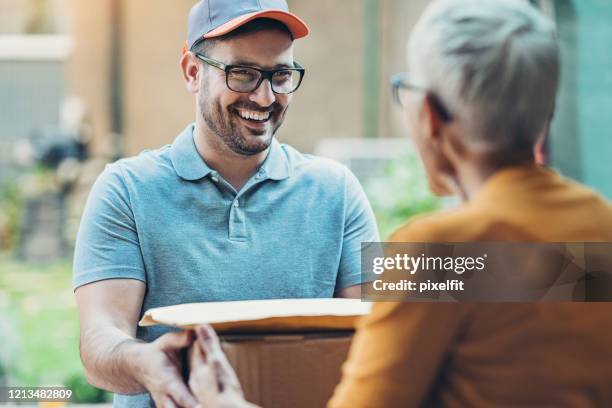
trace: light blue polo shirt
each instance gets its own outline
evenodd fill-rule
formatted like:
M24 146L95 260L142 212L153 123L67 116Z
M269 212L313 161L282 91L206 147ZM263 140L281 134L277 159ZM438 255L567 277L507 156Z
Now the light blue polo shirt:
M335 291L360 283L360 243L379 241L373 213L359 182L347 168L333 161L299 153L291 147L273 140L267 157L257 173L238 192L203 161L196 149L193 137L194 126L190 125L170 145L110 164L99 177L92 189L81 222L75 247L73 288L104 279L125 278L140 280L147 285L142 312L154 307L194 302L282 298L318 298L333 297ZM148 398L117 396L114 406L149 407ZM138 328L137 337L150 342L168 330L161 327Z

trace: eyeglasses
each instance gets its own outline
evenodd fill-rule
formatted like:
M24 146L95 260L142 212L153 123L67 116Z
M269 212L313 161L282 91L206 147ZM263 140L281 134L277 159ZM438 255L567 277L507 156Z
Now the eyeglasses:
M226 72L226 85L230 90L241 93L250 93L255 91L260 86L264 79L268 79L271 85L272 91L277 94L289 94L295 92L300 86L306 70L296 62L294 62L294 68L283 68L272 70L264 70L248 66L230 65L208 58L203 55L195 52L196 57L208 64Z
M394 102L401 107L406 107L407 105L406 101L407 93L410 90L425 93L429 93L432 101L441 117L444 122L449 122L453 120L453 117L436 95L432 93L426 88L410 83L408 73L400 73L393 76L390 81Z
M398 73L400 74L393 75L390 81L391 86L392 90L393 99L396 104L402 107L406 107L406 94L405 90L411 90L421 92L427 92L427 89L414 85L409 82L409 77L407 73Z

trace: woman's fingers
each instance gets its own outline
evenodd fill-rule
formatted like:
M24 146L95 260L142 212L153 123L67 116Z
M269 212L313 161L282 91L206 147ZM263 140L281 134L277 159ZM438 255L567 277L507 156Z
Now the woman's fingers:
M219 406L219 395L220 397L218 382L216 375L211 365L203 360L199 360L197 364L192 367L189 380L189 387L201 406L206 407L215 407Z
M242 390L238 378L226 357L222 349L221 344L213 328L208 325L201 325L196 330L197 338L197 342L206 355L207 362L211 364L219 384L220 391L223 392L228 389L242 396Z

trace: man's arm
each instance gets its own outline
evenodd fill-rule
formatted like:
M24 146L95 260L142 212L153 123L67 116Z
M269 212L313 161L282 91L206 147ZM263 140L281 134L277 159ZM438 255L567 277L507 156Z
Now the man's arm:
M81 357L88 381L94 386L121 394L131 394L149 392L158 407L196 407L196 402L186 386L180 373L180 350L193 342L193 332L169 333L150 343L145 343L135 338L137 324L145 291L145 283L131 279L110 279L92 283L79 287L76 291L76 296L81 329Z
M107 166L92 188L82 217L75 248L73 286L75 290L81 328L81 356L88 381L101 388L124 394L150 392L158 407L195 406L193 398L187 389L179 373L178 351L191 343L190 333L168 333L150 344L135 339L137 323L142 308L146 285L146 273L134 214L132 210L130 194L119 163Z
M361 270L361 248L363 243L379 242L380 239L374 214L367 198L358 180L349 170L345 168L344 204L345 220L343 233L342 250L334 297L360 298L361 294L360 285L363 281Z

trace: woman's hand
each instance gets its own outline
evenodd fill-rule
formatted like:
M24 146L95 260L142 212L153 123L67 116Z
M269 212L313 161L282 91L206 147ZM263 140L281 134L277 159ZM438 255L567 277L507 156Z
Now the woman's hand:
M245 400L238 378L228 361L221 347L218 337L212 328L207 325L196 327L196 338L192 351L189 387L197 400L205 408L254 408L257 407Z

